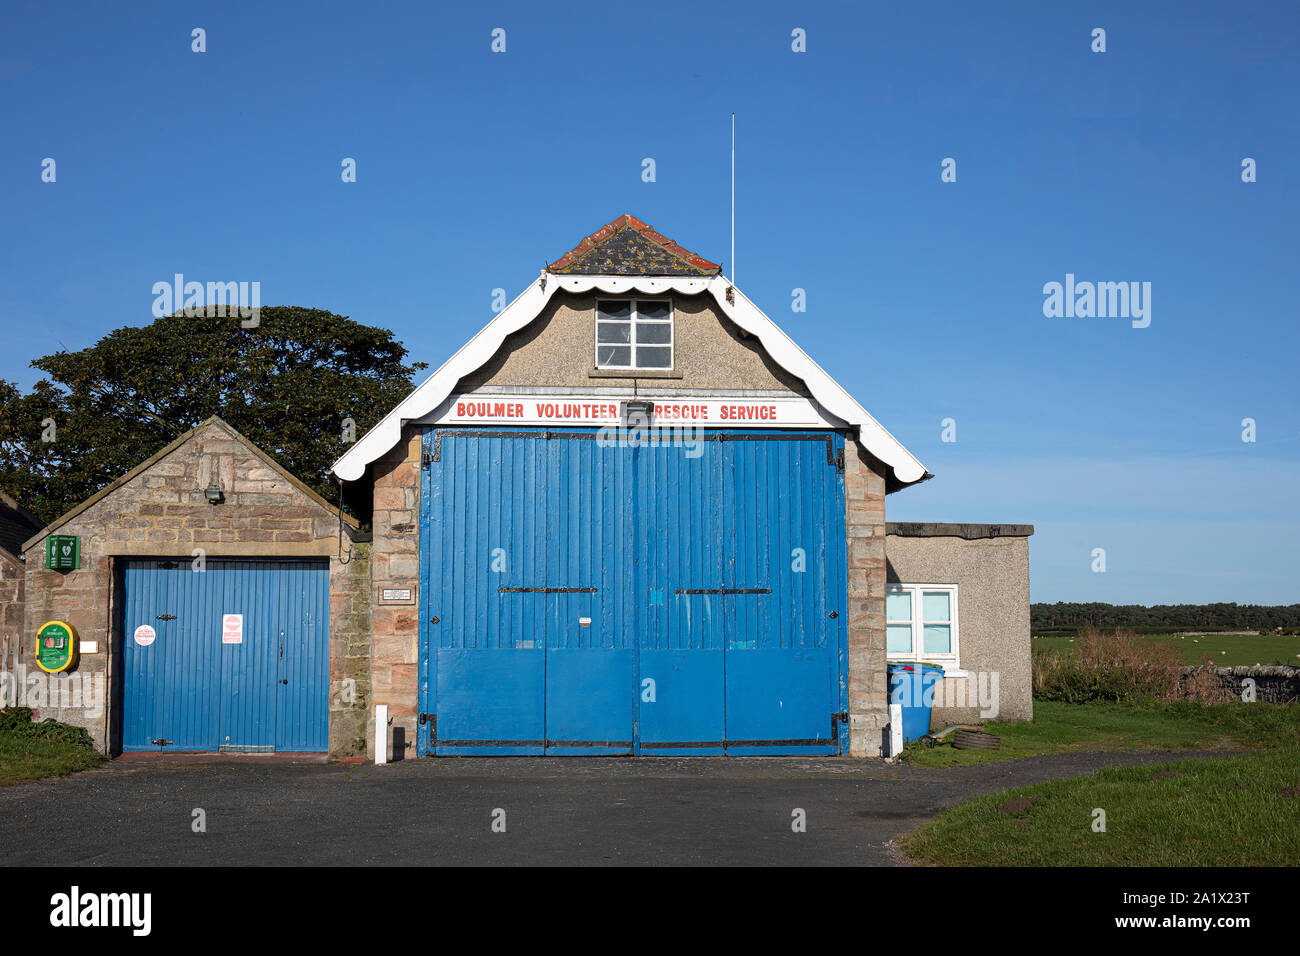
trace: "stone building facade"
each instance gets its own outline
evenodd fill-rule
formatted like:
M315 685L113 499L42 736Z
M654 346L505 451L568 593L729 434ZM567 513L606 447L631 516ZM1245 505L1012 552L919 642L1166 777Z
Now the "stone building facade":
M1031 659L1029 539L1034 530L1032 525L911 522L886 525L887 585L939 585L955 587L956 657L936 659L947 675L936 688L931 715L934 727L985 720L1033 720Z
M329 752L344 755L362 752L370 684L370 613L368 549L353 519L342 518L343 552L340 556L340 513L222 420L213 417L185 434L24 543L26 589L25 634L32 637L46 621L64 621L74 626L83 650L78 666L61 681L48 681L35 709L38 718L51 717L86 728L99 748L112 752L120 747L123 683L123 643L131 638L121 632L122 563L135 559L167 559L198 572L196 561L317 559L329 562ZM45 537L51 533L80 537L80 568L64 572L43 568ZM34 688L40 680L32 640L26 640L20 665ZM220 500L212 504L205 495L208 488L220 489ZM65 692L75 676L79 700ZM214 640L221 640L219 621L211 626Z
M0 707L14 705L17 701L17 676L25 625L25 566L22 560L22 543L41 528L41 522L19 505L17 501L0 490Z
M888 717L885 614L886 560L885 484L882 465L855 442L846 454L845 481L847 549L847 622L851 756L877 756L881 754Z
M373 477L372 547L371 556L372 591L377 603L385 589L409 590L416 596L421 588L418 522L419 517L421 442L418 430L409 428L405 439L375 462ZM372 614L372 691L374 704L387 705L392 730L388 737L394 758L413 754L418 728L418 677L420 629L416 604L373 607ZM374 755L373 711L371 707L368 741L370 756Z
M375 591L439 586L421 578L422 437L428 429L477 423L451 417L459 399L523 409L540 396L608 402L607 408L644 394L657 402L694 402L731 396L737 401L806 403L819 417L793 423L835 430L846 437L843 461L845 593L831 603L844 617L847 752L859 757L880 754L888 717L885 620L886 566L885 495L927 476L922 467L745 300L705 265L653 273L666 278L585 278L583 246L552 267L511 306L335 465L335 473L373 491L373 571ZM374 703L387 704L395 751L405 751L436 715L421 714L423 640L419 614L408 608L374 608ZM639 293L671 302L674 348L671 369L622 370L602 367L597 359L597 310L602 299ZM593 247L622 246L600 258L600 269L618 268L637 277L657 255L634 235L654 232L628 216L593 236Z

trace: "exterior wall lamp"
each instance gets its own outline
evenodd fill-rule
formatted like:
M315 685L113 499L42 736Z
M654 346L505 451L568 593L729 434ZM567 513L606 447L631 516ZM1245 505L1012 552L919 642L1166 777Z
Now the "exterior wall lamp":
M223 501L224 497L221 489L214 484L208 486L204 492L207 502L211 505L216 505Z
M621 417L624 425L630 427L648 427L653 423L654 402L649 400L632 399L623 402Z

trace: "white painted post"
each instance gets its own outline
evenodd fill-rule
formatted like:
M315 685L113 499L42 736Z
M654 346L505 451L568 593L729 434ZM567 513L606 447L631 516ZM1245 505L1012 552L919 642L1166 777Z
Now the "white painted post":
M902 723L902 704L889 704L890 751L889 757L896 757L902 752L904 745Z
M387 732L388 716L388 705L378 704L375 708L375 763L379 765L386 764L388 756L388 736Z

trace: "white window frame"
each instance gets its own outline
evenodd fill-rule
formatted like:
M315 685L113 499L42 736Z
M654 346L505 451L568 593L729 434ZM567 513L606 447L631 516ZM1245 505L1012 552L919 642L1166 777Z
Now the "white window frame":
M629 297L598 299L595 312L593 365L598 369L659 372L673 371L675 367L675 309L671 299ZM630 365L601 364L599 352L602 345L622 347L620 343L600 343L599 338L599 327L601 323L601 303L627 301L630 305L630 334L628 344ZM668 366L638 366L636 362L638 344L644 347L668 347L670 360ZM668 343L638 343L636 339L638 324L662 326L666 324L670 330ZM667 319L639 319L639 306L644 303L665 304L668 308Z
M896 625L910 624L912 629L912 647L910 652L896 652L887 650L887 661L917 661L950 665L956 669L960 669L959 616L959 587L955 584L900 583L887 585L886 594L909 593L911 598L911 621L891 621L886 610L886 645L888 649L888 626L892 623ZM928 654L924 652L923 593L927 592L948 592L950 619L951 651L945 654Z

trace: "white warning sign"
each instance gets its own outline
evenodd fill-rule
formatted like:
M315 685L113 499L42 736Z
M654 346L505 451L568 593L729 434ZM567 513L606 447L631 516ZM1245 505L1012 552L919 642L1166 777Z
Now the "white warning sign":
M243 614L224 614L222 620L222 644L241 644L243 636Z

